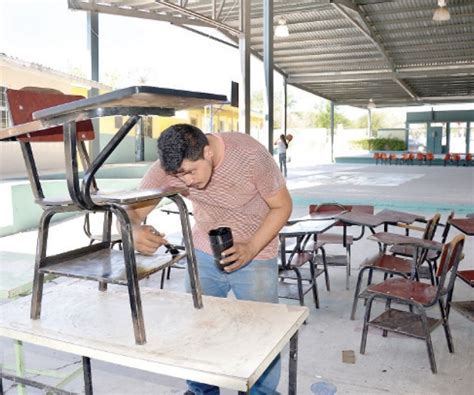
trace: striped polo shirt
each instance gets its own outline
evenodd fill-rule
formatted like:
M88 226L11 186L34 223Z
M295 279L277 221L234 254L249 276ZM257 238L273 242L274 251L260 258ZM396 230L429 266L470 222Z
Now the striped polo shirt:
M193 237L195 248L212 255L208 235L208 230L219 227L231 227L235 242L244 242L250 240L261 224L269 209L264 199L274 195L285 186L285 181L272 156L258 141L243 133L230 132L214 134L220 144L224 144L224 152L223 159L214 169L210 180L206 188L202 190L191 188L186 196L192 203L195 222L193 229ZM140 189L175 187L182 187L186 185L176 177L171 175L167 175L161 167L158 160L148 170L141 182ZM276 257L278 246L278 241L276 236L254 259L270 259Z

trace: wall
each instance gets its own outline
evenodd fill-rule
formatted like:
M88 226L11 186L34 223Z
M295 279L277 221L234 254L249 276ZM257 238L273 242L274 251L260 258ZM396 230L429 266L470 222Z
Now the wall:
M377 133L377 138L387 138L398 139L404 141L406 140L407 133L408 133L406 129L400 128L395 128L391 129L379 129Z

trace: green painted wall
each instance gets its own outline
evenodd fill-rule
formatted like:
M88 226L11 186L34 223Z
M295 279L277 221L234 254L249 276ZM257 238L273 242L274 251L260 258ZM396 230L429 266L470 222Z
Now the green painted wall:
M125 163L129 164L135 162L135 136L127 136L119 145L112 154L106 162L107 164ZM157 157L156 140L145 136L145 161L155 161ZM102 133L100 138L101 150L103 149L113 136L112 134Z
M35 203L29 182L25 181L11 182L0 184L0 205L1 209L0 230L0 237L35 228L37 227L43 210ZM137 188L140 178L134 178L100 179L98 182L100 188L110 190L125 190ZM41 183L46 197L67 196L67 189L65 180L46 180ZM53 222L68 217L75 215L75 213L67 213L53 216Z

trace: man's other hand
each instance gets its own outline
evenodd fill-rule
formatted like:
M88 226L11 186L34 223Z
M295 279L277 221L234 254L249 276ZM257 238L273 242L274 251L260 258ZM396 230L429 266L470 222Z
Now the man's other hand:
M133 227L133 234L134 246L135 250L143 254L148 255L152 255L161 246L169 242L164 238L165 235L157 231L153 226L147 225L139 225Z
M222 252L222 258L220 263L224 265L233 262L233 263L228 266L224 266L224 270L229 273L237 270L249 263L257 254L258 250L253 247L251 243L235 243L232 247Z

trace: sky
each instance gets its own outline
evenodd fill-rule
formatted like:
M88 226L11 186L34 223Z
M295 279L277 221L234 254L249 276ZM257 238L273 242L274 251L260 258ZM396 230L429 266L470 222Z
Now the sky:
M142 82L149 85L230 95L231 81L238 81L240 77L240 59L238 50L163 22L99 14L99 45L100 81L120 88ZM87 42L87 13L83 11L72 11L67 8L67 0L0 0L0 52L30 62L35 62L65 72L78 74L86 78L90 77L90 58ZM321 103L323 99L289 86L289 91L296 100L295 110L309 110ZM262 62L253 57L251 65L251 77L252 91L264 89L264 71ZM366 114L365 110L343 106L339 109L351 120ZM276 91L283 81L277 72L274 81ZM389 114L400 111L404 113L407 109L378 109ZM408 111L428 111L431 107L411 107ZM438 106L436 109L461 108L457 106Z

